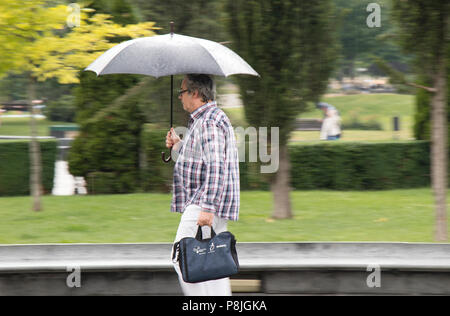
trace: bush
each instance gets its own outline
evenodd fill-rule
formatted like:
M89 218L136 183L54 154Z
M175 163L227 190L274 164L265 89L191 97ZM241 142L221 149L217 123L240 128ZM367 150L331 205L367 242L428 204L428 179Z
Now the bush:
M298 146L290 146L292 184L295 189L324 189L347 190L373 190L407 188L424 187L430 184L429 142L419 141L418 142L390 143L322 143L314 145Z
M75 97L71 95L65 95L56 101L50 102L49 103L44 110L44 113L50 121L71 122L75 122L76 107L74 103L75 101Z
M0 142L0 196L30 195L29 180L30 171L29 162L29 143L24 141L8 142ZM42 181L45 194L51 193L53 186L55 164L57 149L57 141L40 141L42 164Z
M87 175L86 179L87 187L89 194L112 194L127 193L136 191L137 185L137 174L134 172L119 173L113 172L92 172Z
M85 121L82 126L80 135L74 141L68 157L70 173L76 176L81 176L88 178L88 174L95 173L90 176L96 178L101 177L101 183L106 183L109 175L114 174L115 184L110 186L110 191L104 192L108 187L104 187L94 190L98 193L120 193L135 192L139 187L139 160L140 138L143 116L131 98L123 105L108 108L101 111L94 117Z

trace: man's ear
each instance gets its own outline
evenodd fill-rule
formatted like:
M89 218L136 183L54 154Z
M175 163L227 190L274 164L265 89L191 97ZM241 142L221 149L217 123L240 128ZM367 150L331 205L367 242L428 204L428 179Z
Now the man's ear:
M198 90L194 90L192 93L192 97L197 98L199 97L199 93Z

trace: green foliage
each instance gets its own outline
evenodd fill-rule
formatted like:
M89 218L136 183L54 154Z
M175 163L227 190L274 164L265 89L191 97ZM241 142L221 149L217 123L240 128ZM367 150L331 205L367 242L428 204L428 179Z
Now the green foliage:
M305 145L289 145L289 152L291 163L291 182L294 189L300 190L309 189L360 190L379 190L420 187L429 186L429 142L412 142L360 143L323 142L319 144ZM142 189L146 191L169 192L171 187L173 163L165 164L161 161L161 151L169 152L164 146L166 130L146 130L142 135L142 140L145 163L142 164L141 175ZM260 174L260 163L241 162L239 166L240 170L240 182L241 190L269 190L269 178L264 174Z
M64 33L67 23L68 13L66 4L55 5L53 1L39 0L31 0L19 3L9 0L0 1L0 41L9 44L0 46L0 77L8 72L27 73L34 78L43 81L50 78L57 78L60 83L65 84L78 82L77 74L80 69L85 67L106 50L114 45L108 40L115 37L125 38L154 35L154 23L150 22L121 26L110 20L110 16L105 14L88 15L89 9L81 8L80 17L80 25Z
M334 59L336 52L333 28L331 24L332 11L330 1L316 1L312 2L303 0L279 1L258 0L260 1L228 0L226 10L229 15L227 25L233 40L233 48L262 76L259 78L244 76L235 77L240 87L247 120L252 126L280 127L280 140L283 146L294 126L295 117L306 109L306 101L317 101L326 88L328 79L332 71Z
M29 195L30 190L29 181L29 174L30 170L29 163L29 150L28 152L29 143L24 141L15 141L13 142L0 142L0 196ZM55 158L56 160L57 142L55 141L46 141L48 140L39 142L41 150L42 163L43 173L42 172L44 193L51 193L53 186Z
M70 170L75 174L85 176L88 184L88 192L95 194L135 192L140 186L139 179L139 159L141 130L144 122L144 115L140 109L145 108L140 104L142 99L142 87L139 87L140 77L136 75L117 74L97 77L93 72L80 72L80 84L75 90L77 113L77 121L81 127L81 134L74 142L69 157ZM108 6L102 1L94 1L93 6L97 12L112 14L114 22L123 25L136 22L137 18L134 16L131 5L125 0L115 0ZM124 41L130 38L115 38L114 42Z
M137 23L137 19L133 13L133 9L130 3L126 0L116 0L112 1L112 9L111 7L110 13L113 17L113 21L118 24L123 25L132 24Z
M419 0L413 1L393 0L393 7L392 14L396 22L399 29L397 36L400 43L405 52L415 56L414 67L422 74L426 74L430 76L437 72L438 63L435 62L445 50L449 42L447 34L448 26L448 17L450 14L450 7L448 1L436 0Z
M417 89L416 96L416 110L414 118L414 137L419 140L430 140L431 133L430 126L431 120L430 115L430 111L431 93L423 89ZM426 80L420 80L419 83L420 84L426 85Z
M137 189L138 184L136 180L138 176L137 172L132 171L130 172L124 172L120 173L116 172L94 172L88 173L86 179L87 185L87 189L90 194L115 194L135 192Z
M414 137L419 140L431 140L431 100L432 94L424 89L417 89L416 96L416 111L414 119ZM430 86L431 80L427 80L425 75L423 75L421 80L418 80L418 84L426 86ZM450 121L450 98L447 98L447 121ZM447 80L447 88L450 92L450 80ZM449 127L449 138L450 136L450 125Z
M401 54L400 49L392 38L394 27L389 18L391 10L391 2L388 0L381 0L374 2L380 6L381 27L368 28L366 20L371 13L366 10L367 6L375 1L369 0L335 0L334 3L336 7L338 38L340 45L340 52L342 68L342 75L355 76L355 63L359 62L367 66L372 65L369 69L373 71L373 62L371 54L392 63L397 67L394 68L403 67L407 62L407 56Z
M70 171L73 175L86 177L93 172L111 172L115 173L118 184L113 188L110 189L114 192L133 192L139 185L138 180L140 137L141 130L144 120L143 116L138 107L135 99L131 98L108 108L100 111L93 117L85 121L81 128L81 135L74 140L68 159Z
M172 20L175 24L175 33L191 36L204 38L215 41L225 41L229 40L224 29L223 20L222 0L192 0L188 1L170 0L161 1L159 0L130 0L140 11L136 14L141 14L143 21L155 21L158 26L163 29L158 32L161 34L166 34L170 32L170 23Z
M296 146L289 146L292 166L292 184L295 189L323 189L346 190L378 190L421 187L428 186L430 182L429 175L429 142L398 142L394 143L326 143L314 145Z
M166 158L168 155L170 150L165 147L165 139L167 132L166 130L161 130L153 128L147 128L142 134L142 166L140 176L141 174L141 186L144 191L166 192L170 192L172 186L173 162L168 163L164 163L161 158L161 153L166 151Z
M140 81L137 75L128 75L120 74L101 76L97 77L93 72L79 72L80 84L74 89L75 103L77 110L76 121L82 126L87 119L91 118L99 111L106 108L113 103L114 100L125 93L128 88L135 85Z
M49 120L53 121L68 122L75 122L76 108L74 104L74 100L75 98L71 95L65 95L55 101L49 102L43 112Z

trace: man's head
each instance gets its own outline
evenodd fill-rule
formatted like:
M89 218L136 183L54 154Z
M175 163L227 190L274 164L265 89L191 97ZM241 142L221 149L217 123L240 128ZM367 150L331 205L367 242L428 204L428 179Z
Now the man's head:
M178 96L181 101L183 105L183 109L191 113L204 104L211 101L215 100L215 87L214 83L212 79L209 75L199 74L189 74L185 76L182 82L181 89Z

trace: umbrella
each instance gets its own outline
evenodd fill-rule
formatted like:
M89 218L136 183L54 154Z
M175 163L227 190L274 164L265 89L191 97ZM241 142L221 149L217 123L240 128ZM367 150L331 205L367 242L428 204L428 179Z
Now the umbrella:
M163 76L171 76L170 128L173 124L173 75L184 74L204 74L226 76L237 74L259 75L255 70L237 54L228 48L216 42L199 38L181 35L173 33L173 23L170 24L172 30L170 34L139 38L123 42L109 49L88 66L84 71L94 71L97 75L114 74L138 74L149 75L157 78ZM165 159L164 151L161 156L165 162L169 162L171 158Z

